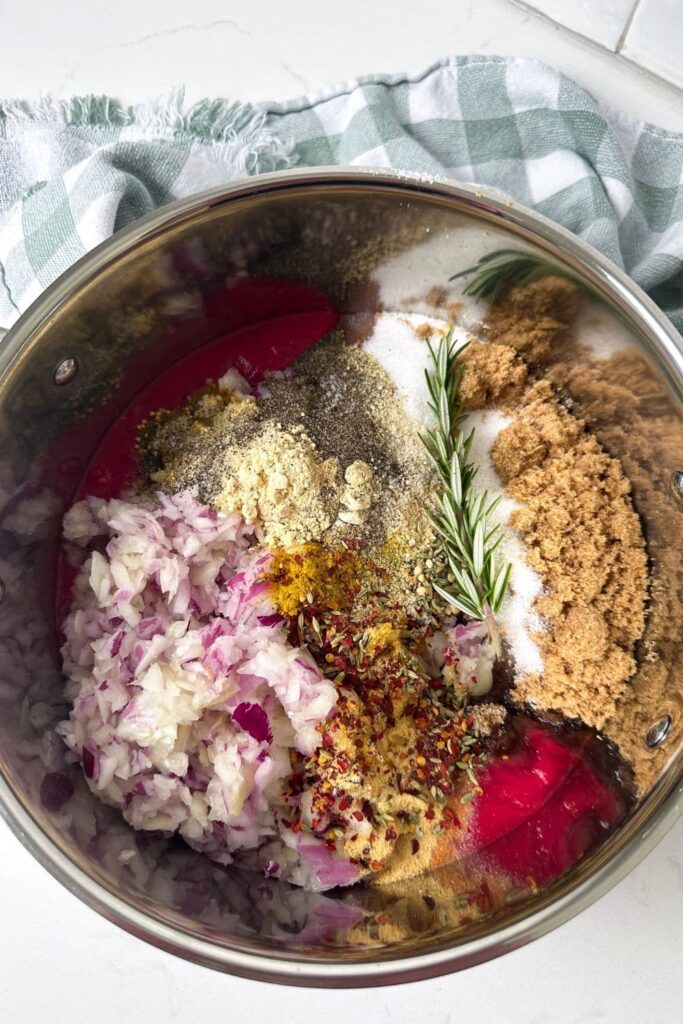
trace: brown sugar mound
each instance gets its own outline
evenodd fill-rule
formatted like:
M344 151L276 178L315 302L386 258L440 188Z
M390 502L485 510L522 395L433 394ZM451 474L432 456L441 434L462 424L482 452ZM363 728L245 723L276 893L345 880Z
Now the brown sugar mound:
M459 390L460 397L469 409L480 409L490 406L506 405L513 397L519 393L526 381L528 372L526 366L513 347L501 344L488 344L471 340L462 358L463 374Z
M563 340L575 317L578 307L578 291L570 281L560 277L547 277L526 286L511 287L505 294L502 300L492 307L486 320L490 339L524 353L524 358L534 366L546 360L555 346Z
M640 791L652 784L683 737L683 685L681 669L681 638L683 634L683 549L678 540L683 534L683 509L673 500L668 486L672 471L679 468L683 449L683 425L663 382L637 348L629 347L602 361L576 357L576 348L567 349L549 369L550 377L570 393L575 408L585 419L591 431L612 455L619 458L632 484L634 504L646 525L651 580L646 627L639 649L639 668L610 720L606 723L605 732L618 743L622 754L632 762ZM644 741L651 724L666 714L673 719L668 742L653 750ZM575 340L581 345L580 333Z
M683 510L670 498L669 483L672 472L680 467L683 433L680 416L661 377L634 343L624 345L607 358L598 357L583 342L581 328L572 324L571 284L558 278L547 278L527 288L514 289L491 313L491 336L515 347L531 364L539 355L539 337L544 355L539 371L570 403L573 414L583 420L593 436L621 466L633 489L627 500L639 512L647 539L648 571L648 597L645 627L633 648L638 662L603 729L633 766L638 790L642 792L655 780L683 736L683 686L681 682L681 638L683 626L683 552L677 540L683 529ZM651 724L666 714L673 721L668 742L657 749L649 748L645 739ZM521 438L515 456L520 465L542 464L540 452L533 449L533 437L528 431L523 452ZM628 643L612 649L608 643L607 653L613 652L605 670L618 671L618 659L630 666ZM529 321L534 309L546 318L542 329L529 331ZM644 589L636 595L634 622L639 622L646 595ZM624 328L616 325L616 338L624 336ZM625 623L629 622L626 608L622 607ZM625 575L630 594L632 581Z
M570 717L579 717L588 724L602 729L620 699L635 668L633 646L644 630L644 598L647 580L645 552L639 519L632 507L629 484L618 461L607 454L582 423L558 405L546 381L531 386L514 421L501 432L492 449L492 460L509 493L524 506L514 513L511 523L523 534L530 566L541 575L546 593L535 607L548 623L548 630L538 637L546 668L541 677L525 677L516 682L515 696L540 708L560 710Z

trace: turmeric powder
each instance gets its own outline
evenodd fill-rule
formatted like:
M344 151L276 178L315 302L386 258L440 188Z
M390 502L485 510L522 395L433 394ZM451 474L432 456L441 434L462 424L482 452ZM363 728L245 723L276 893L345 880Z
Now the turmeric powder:
M356 552L345 547L328 548L316 542L309 542L285 550L281 549L276 551L269 565L267 577L270 587L270 595L281 613L286 616L295 616L305 604L314 604L328 609L349 610L358 593L363 575L369 568L368 561Z

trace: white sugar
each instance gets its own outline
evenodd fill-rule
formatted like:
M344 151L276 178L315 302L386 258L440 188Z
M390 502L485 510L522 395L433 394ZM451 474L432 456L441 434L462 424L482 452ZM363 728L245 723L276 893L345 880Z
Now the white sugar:
M430 365L429 349L426 343L416 332L422 326L430 326L435 339L446 333L450 325L443 321L417 314L382 313L377 317L372 335L364 343L364 350L376 359L395 384L404 402L407 412L421 429L431 424L431 415L427 405L428 395L425 379L425 371ZM463 329L454 328L454 339L458 345L464 344L469 336Z
M492 516L492 521L502 525L503 539L499 551L499 563L512 562L511 582L498 617L511 651L517 675L542 673L543 659L532 634L543 629L541 618L533 611L534 602L542 595L542 581L527 563L525 546L520 535L509 523L510 517L519 504L507 494L492 462L491 449L500 432L512 421L498 410L485 410L470 413L464 425L466 432L476 428L470 456L478 468L477 489L488 491L491 500L500 496L500 501ZM406 410L419 429L431 423L424 372L430 365L428 346L416 331L427 324L435 337L445 334L450 325L444 321L418 314L383 313L377 317L373 334L364 342L364 350L376 358L395 384L405 404ZM466 331L456 328L455 337L459 344L469 339Z
M466 432L475 429L471 453L472 462L478 467L476 485L479 490L486 490L491 500L500 497L500 502L492 514L492 522L502 525L503 537L498 558L499 564L509 561L512 565L510 585L498 617L513 656L517 675L537 674L543 672L543 659L532 634L542 629L542 621L532 607L543 592L541 577L527 564L525 546L519 532L509 525L510 515L521 505L507 494L492 462L491 449L499 433L511 422L510 418L495 410L470 412L463 426Z
M442 294L444 304L462 303L462 308L457 318L459 322L472 329L477 329L487 307L464 294L469 278L449 279L452 275L475 265L481 257L501 247L500 237L495 231L488 232L465 217L451 229L442 232L426 233L423 241L391 256L373 271L372 279L378 288L380 302L384 309L425 313L429 307L428 296L435 290Z
M577 340L581 343L588 346L594 358L601 361L609 359L617 353L631 347L633 343L626 327L618 318L601 303L586 299L581 304L575 320L574 329Z

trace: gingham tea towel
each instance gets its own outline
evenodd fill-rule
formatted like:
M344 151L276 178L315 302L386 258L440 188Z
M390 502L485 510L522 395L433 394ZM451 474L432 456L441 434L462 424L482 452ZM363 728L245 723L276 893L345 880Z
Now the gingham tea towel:
M242 175L295 165L344 164L390 167L449 177L494 187L564 225L622 266L683 329L683 137L603 109L579 86L543 64L527 60L476 56L447 59L418 74L369 75L291 102L243 105L207 100L184 111L181 90L160 102L129 108L107 98L86 97L28 105L17 101L0 104L0 325L9 326L51 281L84 253L123 226L167 202Z

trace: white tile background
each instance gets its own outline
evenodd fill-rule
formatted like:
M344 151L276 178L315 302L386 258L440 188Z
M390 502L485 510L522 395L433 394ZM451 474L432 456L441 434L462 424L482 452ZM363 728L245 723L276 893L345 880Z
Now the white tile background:
M683 88L683 0L519 0L522 6L541 14L634 63L638 67Z
M624 56L677 85L683 87L683 0L639 0L633 14L633 18L625 37L621 51Z
M526 0L527 6L547 16L556 22L616 52L616 50L627 22L632 12L635 0Z
M425 1019L443 1024L680 1024L681 927L683 923L683 820L629 878L578 918L530 946L459 975L395 989L340 993L278 989L224 976L175 959L128 936L82 905L47 874L0 822L0 1024L122 1024L197 1024L202 1021L298 1024L311 1019L352 1024L414 1024ZM49 0L1 0L0 96L110 92L129 102L152 97L185 80L191 100L209 94L248 99L286 98L359 73L419 68L447 54L477 52L537 57L559 68L614 108L683 131L683 94L658 78L648 78L633 64L506 0L391 0L296 0L288 5L279 0L192 0L70 0L69 6ZM668 0L673 10L659 31L640 24L648 9L667 0L640 0L644 7L633 23L628 53L664 75L663 30L677 61L674 28L683 0ZM586 25L613 49L615 29L605 12L622 10L619 0L545 0L545 12L568 20L585 9ZM647 53L660 46L659 64Z

